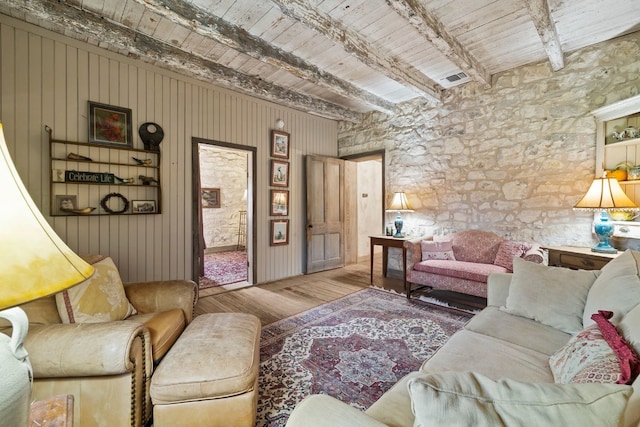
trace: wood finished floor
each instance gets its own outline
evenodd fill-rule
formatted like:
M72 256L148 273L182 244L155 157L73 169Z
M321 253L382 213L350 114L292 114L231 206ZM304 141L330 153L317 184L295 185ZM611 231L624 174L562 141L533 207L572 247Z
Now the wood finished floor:
M306 275L302 275L277 281L234 289L234 286L213 288L202 291L195 309L195 314L231 312L244 312L254 314L260 319L263 326L335 300L370 286L370 265L368 260L342 268ZM434 297L449 304L469 309L481 309L487 304L485 299L443 291L424 291L424 295ZM404 292L402 279L382 276L381 255L374 257L373 286L400 293Z
M313 274L298 276L268 283L228 290L221 288L202 291L195 309L195 314L227 312L245 312L254 314L260 319L263 325L294 315L366 288L370 286L370 274L369 261L345 267ZM402 287L402 280L391 278L383 278L381 272L381 263L376 259L374 266L374 286L401 291Z

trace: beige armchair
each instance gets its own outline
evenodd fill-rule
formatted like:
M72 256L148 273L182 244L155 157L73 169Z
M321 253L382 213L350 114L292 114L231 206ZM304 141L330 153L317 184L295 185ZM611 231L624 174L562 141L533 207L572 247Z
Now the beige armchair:
M193 317L193 309L198 297L198 287L193 281L181 280L152 282L124 284L125 296L138 313L122 320L87 323L63 323L58 312L55 296L46 297L21 306L26 312L30 320L30 330L25 342L34 373L33 400L43 399L59 394L72 394L74 398L74 424L85 427L98 426L118 427L123 426L145 426L150 419L152 412L149 389L154 366L170 348Z

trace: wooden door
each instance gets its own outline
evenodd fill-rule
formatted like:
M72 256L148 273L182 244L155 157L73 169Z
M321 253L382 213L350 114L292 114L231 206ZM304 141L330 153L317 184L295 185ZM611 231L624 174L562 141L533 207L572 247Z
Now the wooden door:
M344 266L344 161L336 158L316 156L306 156L307 222L306 236L307 252L307 273L322 271Z

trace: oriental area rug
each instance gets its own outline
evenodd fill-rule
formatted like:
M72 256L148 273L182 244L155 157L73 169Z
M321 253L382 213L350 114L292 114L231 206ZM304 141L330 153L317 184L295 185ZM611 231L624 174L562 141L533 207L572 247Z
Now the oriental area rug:
M260 356L259 400L256 427L279 427L285 425L289 415L297 403L310 394L327 394L362 410L367 408L406 374L419 369L422 363L436 352L453 333L462 328L472 315L416 300L409 301L403 296L369 288L266 326L262 330Z
M245 281L247 280L247 255L245 251L227 251L205 254L204 257L204 264L205 268L204 277L199 278L199 288L204 289L234 283Z

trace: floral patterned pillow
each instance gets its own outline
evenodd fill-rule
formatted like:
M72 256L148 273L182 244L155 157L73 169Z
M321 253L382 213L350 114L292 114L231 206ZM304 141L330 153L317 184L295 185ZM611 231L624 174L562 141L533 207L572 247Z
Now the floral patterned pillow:
M493 265L503 266L509 272L513 272L513 257L523 257L532 245L522 242L505 240L500 245Z
M570 339L568 343L549 358L549 363L555 382L564 384L577 383L616 383L621 375L620 365L616 355L604 338L597 325L591 325Z
M422 241L421 244L422 257L422 261L429 260L455 260L455 258L452 247L452 241Z
M99 256L82 257L96 268L93 276L77 285L56 294L56 304L63 323L88 323L103 322L115 320L122 320L136 313L135 309L130 303L125 294L124 287L117 268L110 257Z

